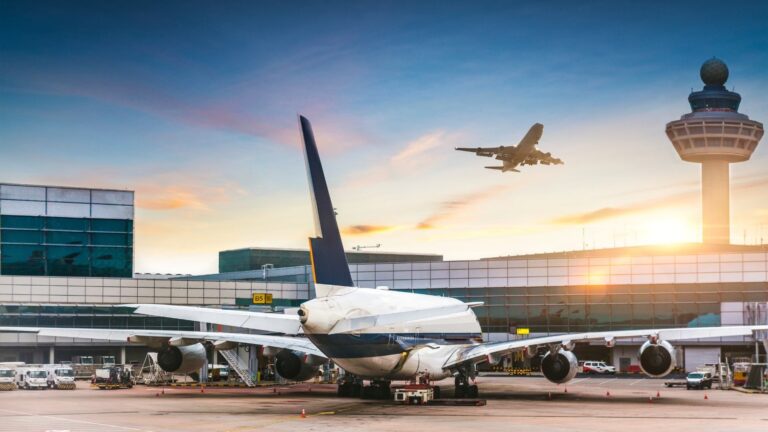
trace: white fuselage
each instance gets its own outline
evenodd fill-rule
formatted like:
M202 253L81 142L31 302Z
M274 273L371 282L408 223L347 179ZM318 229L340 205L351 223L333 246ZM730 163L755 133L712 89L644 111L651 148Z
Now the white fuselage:
M399 379L411 379L418 375L427 374L433 379L443 379L452 373L443 367L449 357L459 349L478 341L482 330L472 309L440 317L374 327L348 333L333 333L334 326L342 320L356 317L385 314L445 306L460 305L461 301L451 298L407 293L378 289L336 287L326 296L317 298L302 304L302 324L305 335L325 354L346 371L362 378Z

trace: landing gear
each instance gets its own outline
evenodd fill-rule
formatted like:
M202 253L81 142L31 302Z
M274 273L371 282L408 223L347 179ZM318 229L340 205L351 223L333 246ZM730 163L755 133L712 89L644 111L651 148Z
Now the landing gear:
M343 381L339 382L338 386L337 395L340 397L360 397L362 393L363 389L363 381L356 378L349 377L345 377Z
M392 395L390 387L390 381L371 381L369 385L365 386L362 379L346 376L344 381L338 383L337 395L340 397L348 397L368 399L390 399Z
M371 381L370 385L363 387L362 392L362 399L377 399L386 400L392 398L392 395L389 381Z
M479 392L477 385L470 385L469 380L469 376L464 371L460 371L458 375L456 375L455 380L455 398L461 399L462 398L478 398Z

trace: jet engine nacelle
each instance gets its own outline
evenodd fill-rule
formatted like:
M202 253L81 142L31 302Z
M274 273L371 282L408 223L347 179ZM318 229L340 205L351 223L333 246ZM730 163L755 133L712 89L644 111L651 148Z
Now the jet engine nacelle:
M165 371L184 374L197 371L208 363L206 348L200 343L190 345L182 346L168 346L158 351L157 360L158 365Z
M675 359L675 349L671 344L665 341L647 341L641 347L639 352L640 364L642 371L647 375L654 377L662 377L670 373L676 364Z
M315 376L319 368L323 361L314 356L295 351L287 350L281 350L275 357L275 367L278 374L285 379L296 381L305 381Z
M560 348L554 356L550 351L541 359L541 370L544 376L550 381L559 384L567 382L574 378L578 371L578 361L575 355L571 352Z

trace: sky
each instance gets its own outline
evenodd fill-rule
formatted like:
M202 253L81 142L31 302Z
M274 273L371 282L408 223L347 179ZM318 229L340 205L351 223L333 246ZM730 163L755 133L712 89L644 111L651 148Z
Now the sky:
M251 246L301 248L314 233L296 114L303 114L312 121L346 248L381 244L381 251L443 254L446 259L472 259L501 255L700 240L700 166L680 160L664 132L666 123L690 111L686 96L701 87L699 65L716 55L731 69L727 86L742 94L741 112L760 122L768 121L768 2L598 1L577 2L463 1L28 1L0 1L0 182L128 189L136 191L135 272L202 274L217 271L217 251ZM760 144L749 162L731 165L732 242L768 243L768 143ZM456 147L515 145L535 121L545 125L539 148L565 160L565 165L524 167L519 174L485 170L491 160L452 150Z

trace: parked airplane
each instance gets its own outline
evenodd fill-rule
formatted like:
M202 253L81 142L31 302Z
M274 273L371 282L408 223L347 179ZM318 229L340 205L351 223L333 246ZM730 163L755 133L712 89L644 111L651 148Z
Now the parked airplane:
M545 165L558 164L563 164L562 160L551 156L551 154L542 152L536 149L536 147L543 133L543 125L539 123L535 123L520 142L517 146L484 147L470 148L455 148L459 151L474 152L477 156L494 157L503 162L503 166L486 166L487 169L499 170L503 172L511 171L518 172L517 167L523 165L532 165L541 164Z
M317 298L302 303L296 315L272 314L171 305L132 305L139 314L206 322L288 335L305 335L306 339L288 336L133 330L68 329L0 327L0 331L31 331L41 335L150 342L159 346L178 369L203 366L194 362L205 353L203 342L220 349L235 343L245 343L273 347L278 373L287 378L299 380L309 378L326 359L331 359L348 373L346 381L339 385L339 395L360 395L365 380L370 382L365 391L388 395L391 380L409 380L421 377L437 380L454 377L457 397L478 396L478 388L473 382L476 375L476 365L483 362L497 362L501 357L514 352L522 352L531 357L537 355L540 348L546 352L541 362L541 371L546 378L555 383L565 383L577 375L578 361L572 350L577 342L596 340L612 347L618 339L637 338L646 339L639 352L641 369L648 375L658 377L668 374L675 366L675 349L670 342L689 339L736 336L749 336L758 331L768 330L768 325L748 326L652 329L594 332L557 335L494 343L481 343L481 328L472 308L480 303L466 303L450 298L377 289L355 288L349 269L311 126L306 118L300 117L317 237L309 238L311 263Z

